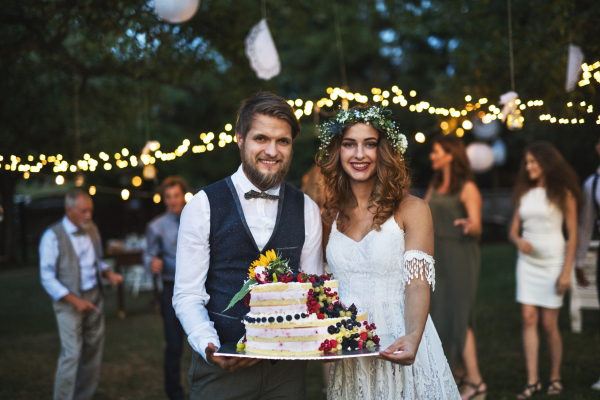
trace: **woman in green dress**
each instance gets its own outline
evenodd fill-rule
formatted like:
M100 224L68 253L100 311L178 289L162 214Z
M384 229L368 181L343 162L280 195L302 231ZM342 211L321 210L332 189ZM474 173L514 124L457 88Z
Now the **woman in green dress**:
M474 179L462 140L455 136L448 135L434 138L430 157L434 173L425 198L429 205L433 219L434 231L434 257L436 261L436 288L431 297L430 313L439 335L448 361L459 386L463 399L484 399L487 391L487 387L479 371L474 333L474 309L480 268L479 239L482 227L481 220L481 196Z

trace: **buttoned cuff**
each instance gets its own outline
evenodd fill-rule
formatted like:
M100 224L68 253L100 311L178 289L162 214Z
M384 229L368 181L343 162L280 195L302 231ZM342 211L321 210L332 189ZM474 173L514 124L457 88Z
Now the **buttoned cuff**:
M209 344L210 343L212 343L217 349L217 351L220 347L220 343L219 338L215 336L216 337L210 337L200 341L199 342L198 350L197 348L196 350L207 362L205 350ZM190 342L193 348L195 346Z

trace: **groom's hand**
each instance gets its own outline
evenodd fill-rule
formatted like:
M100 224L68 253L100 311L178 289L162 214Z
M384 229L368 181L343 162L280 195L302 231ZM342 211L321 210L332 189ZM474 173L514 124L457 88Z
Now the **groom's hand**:
M211 343L205 348L206 358L208 362L230 372L249 367L259 362L260 359L234 357L216 356L214 354L218 349Z

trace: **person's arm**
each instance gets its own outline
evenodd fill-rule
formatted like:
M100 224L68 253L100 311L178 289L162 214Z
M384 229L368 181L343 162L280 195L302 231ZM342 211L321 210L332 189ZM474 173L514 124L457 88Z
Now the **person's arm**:
M379 353L379 358L403 365L410 365L414 362L427 320L428 316L430 300L430 284L434 285L434 270L432 254L434 249L432 217L426 202L413 196L409 196L402 201L396 220L403 220L405 235L405 253L403 269L405 283L405 335L397 339L391 346Z
M210 299L205 286L209 267L210 255L209 237L210 233L210 205L205 192L201 191L188 202L184 209L180 219L180 225L178 233L174 293L172 302L177 316L188 336L188 341L193 349L197 352L208 362L231 372L254 364L260 360L255 359L214 356L221 344L213 323L210 319L206 306Z
M567 191L565 202L565 221L568 235L568 239L565 256L565 259L562 271L556 283L557 293L560 295L564 294L570 287L571 283L571 271L574 263L577 246L577 206L576 199L570 191Z
M163 266L163 261L160 256L162 247L161 246L161 240L160 236L156 233L151 224L149 224L146 230L146 237L147 245L143 257L144 263L147 270L148 271L154 274L158 274L162 272Z
M470 181L465 183L461 193L461 201L467 213L467 218L459 219L454 222L455 226L462 226L464 236L465 235L469 235L475 237L480 237L482 230L482 220L481 216L482 200L481 195L475 183Z
M65 297L70 292L57 278L57 264L59 253L58 241L56 235L52 230L48 229L42 236L39 247L40 271L41 284L54 301L58 301Z
M592 192L594 176L593 174L584 184L584 203L582 211L580 215L578 227L578 243L576 255L576 275L578 283L583 286L590 285L583 269L589 246L589 242L591 241L597 217L598 217L596 209L593 203L593 197Z
M305 242L302 249L300 260L300 270L309 274L315 274L319 275L323 274L322 230L320 214L318 205L306 195L304 195L305 221Z
M520 252L524 254L529 254L533 251L533 247L531 243L521 238L519 234L520 233L521 221L519 216L518 205L517 205L514 212L508 237L509 241L513 242L517 247Z

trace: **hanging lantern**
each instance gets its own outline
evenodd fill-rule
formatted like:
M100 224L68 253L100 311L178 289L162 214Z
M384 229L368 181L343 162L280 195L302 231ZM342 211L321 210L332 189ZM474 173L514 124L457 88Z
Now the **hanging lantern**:
M246 50L246 54L250 61L250 65L260 79L269 80L280 73L281 66L277 50L265 18L263 18L260 22L253 27L245 40Z
M520 110L518 108L518 94L512 91L504 94L500 96L500 101L499 103L504 105L501 113L502 117L501 118L503 122L507 121L507 128L510 130L519 130L523 127L523 123L524 119L521 114Z
M150 164L145 166L144 165L143 174L144 179L149 180L151 180L155 178L156 176L156 170L154 166L155 165Z
M513 112L509 113L506 119L507 124L507 128L512 131L518 130L522 129L523 125L524 118L521 114L520 110L516 108Z
M492 143L491 148L494 154L494 165L498 166L502 166L506 163L507 155L507 149L506 145L502 139L498 139Z
M492 149L488 144L480 142L473 142L466 148L466 152L473 172L478 173L483 173L488 171L493 166L494 162L494 153Z
M496 138L501 129L501 125L497 120L493 120L487 123L481 120L476 119L474 122L472 130L473 134L477 139L482 140L492 140Z
M200 1L198 0L154 0L154 6L159 17L164 20L171 23L182 23L192 18L198 9Z

